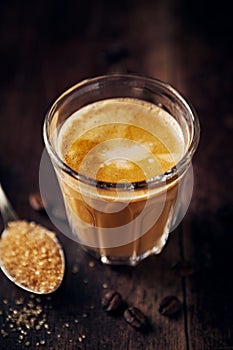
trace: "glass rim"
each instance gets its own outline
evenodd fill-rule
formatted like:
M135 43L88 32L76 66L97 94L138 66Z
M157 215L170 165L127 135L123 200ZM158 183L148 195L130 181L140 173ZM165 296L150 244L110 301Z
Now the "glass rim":
M198 146L200 135L200 125L198 116L192 105L171 85L156 78L148 77L144 75L134 74L113 73L89 78L83 80L72 86L62 93L51 105L45 116L43 127L43 136L46 149L52 161L54 161L57 166L67 174L77 180L87 185L93 186L100 189L106 189L110 190L113 189L124 190L141 189L151 187L157 187L160 185L164 185L164 183L181 174L187 169ZM65 163L59 156L52 144L49 135L49 126L58 105L75 91L83 87L88 84L95 83L104 80L112 79L116 78L136 80L143 80L154 84L170 94L169 98L173 95L185 108L189 115L193 125L193 134L188 148L178 163L167 171L151 178L136 182L125 183L101 181L94 179L74 170Z

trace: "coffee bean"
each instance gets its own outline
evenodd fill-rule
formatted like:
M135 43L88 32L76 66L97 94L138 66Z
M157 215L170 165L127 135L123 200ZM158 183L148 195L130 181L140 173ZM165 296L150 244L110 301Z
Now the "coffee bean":
M43 211L45 209L44 202L44 201L41 196L39 192L34 192L36 193L31 193L29 196L29 202L32 208L36 211Z
M120 294L116 291L109 291L103 296L102 301L102 305L107 312L115 312L120 311L122 304L122 299Z
M175 296L166 296L161 302L158 310L163 316L172 317L176 316L181 310L182 305L178 298Z
M141 310L135 307L130 307L124 311L124 317L127 323L128 323L133 327L138 330L143 329L146 327L147 323L147 319L145 315L143 314Z

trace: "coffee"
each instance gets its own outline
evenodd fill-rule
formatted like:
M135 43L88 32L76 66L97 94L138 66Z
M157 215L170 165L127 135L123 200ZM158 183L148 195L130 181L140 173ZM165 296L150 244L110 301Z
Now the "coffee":
M76 180L66 174L60 181L69 220L74 233L80 242L96 255L111 261L122 259L122 261L135 257L148 255L152 252L157 253L163 248L171 224L173 208L177 197L178 179L165 183L163 188L150 188L148 180L164 173L176 165L183 156L185 151L185 145L182 131L177 121L168 113L154 104L137 99L123 98L116 98L99 101L88 105L76 111L63 124L59 132L58 145L60 158L74 171L85 177L93 179L106 186L90 186L80 181L78 185ZM141 188L138 184L148 182L148 186Z
M182 132L177 122L166 112L160 108L152 104L140 100L126 99L110 99L94 103L83 108L72 115L63 126L60 135L60 151L65 162L68 166L74 170L82 173L87 176L95 178L100 181L113 182L118 182L124 179L131 182L142 181L163 173L173 167L181 158L184 152L184 144Z

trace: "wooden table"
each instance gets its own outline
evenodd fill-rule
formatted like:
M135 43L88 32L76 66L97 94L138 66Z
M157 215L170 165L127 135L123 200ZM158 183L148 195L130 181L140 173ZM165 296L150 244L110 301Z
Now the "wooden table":
M82 251L74 242L58 232L66 254L67 266L64 282L58 290L49 296L35 296L16 287L0 272L0 350L25 349L50 349L169 350L225 350L233 349L233 285L232 178L233 83L232 36L232 21L230 8L225 1L217 4L209 0L204 2L119 0L115 2L107 1L57 1L21 2L14 0L0 4L1 59L0 100L0 171L1 181L20 217L35 220L50 228L54 228L48 217L34 211L29 205L28 196L39 188L38 172L43 149L42 126L45 113L52 101L65 89L84 78L111 72L134 72L159 78L172 84L192 102L198 112L202 129L200 146L193 162L195 174L195 186L191 206L181 225L171 234L166 247L160 255L151 257L134 268L104 266ZM106 314L101 305L101 296L110 289L118 290L128 304L137 306L148 316L151 327L146 333L135 331L121 316L115 317ZM161 315L157 310L161 299L168 295L175 295L182 301L182 311L178 318L169 318ZM38 310L33 321L33 310Z

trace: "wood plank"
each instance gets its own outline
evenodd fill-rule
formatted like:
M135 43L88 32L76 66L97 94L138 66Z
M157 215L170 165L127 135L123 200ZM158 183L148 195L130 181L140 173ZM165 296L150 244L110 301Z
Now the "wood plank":
M39 297L36 305L41 307L46 316L47 329L29 329L28 335L20 334L18 329L11 331L7 318L12 310L16 310L16 304L22 297L24 306L28 311L31 296L15 287L1 274L2 287L1 296L1 324L5 337L1 337L1 349L8 348L15 345L21 347L47 347L67 349L77 348L94 349L130 349L153 348L185 349L185 333L183 329L183 315L178 319L171 320L159 314L158 309L159 301L168 294L176 294L183 301L181 281L176 275L171 267L179 258L179 242L178 235L174 233L165 250L159 257L150 258L134 269L103 266L82 252L73 242L59 234L67 255L67 272L62 287L48 299L47 297ZM46 225L51 226L47 218L31 210L27 201L28 194L36 189L38 180L37 173L42 145L40 136L35 136L41 127L45 109L55 96L71 84L93 73L114 70L115 59L99 60L102 54L108 57L112 49L111 34L102 43L102 36L97 36L93 29L89 32L90 37L87 42L78 39L79 49L76 51L75 40L54 42L51 49L46 41L42 40L40 48L46 49L45 55L38 54L37 47L34 52L29 52L31 45L24 47L21 54L24 58L23 65L18 69L15 82L10 85L5 93L3 115L13 121L8 124L5 120L4 124L7 129L18 120L27 136L21 141L21 135L16 128L10 140L5 135L9 134L10 130L4 129L3 144L12 146L12 155L7 160L1 152L4 163L4 185L13 200L15 206L22 217L30 217ZM102 294L110 288L118 289L128 304L140 307L150 320L151 330L145 334L137 332L128 325L122 317L112 317L106 314L101 305ZM126 27L126 19L119 24L115 22L111 32L118 31L118 39L125 44L131 42L133 32L128 32L126 39L123 38L123 32ZM131 55L123 58L124 65L130 70L138 70L137 60L133 58L135 46ZM134 13L130 14L131 25L135 26L143 4L138 3L134 9ZM115 11L115 7L103 8L104 13L99 12L103 18ZM100 33L104 30L105 24L96 19L94 20L102 26ZM73 64L67 64L67 52L73 56L69 59ZM167 66L161 70L161 76L167 74ZM164 64L162 57L156 65ZM15 142L22 146L15 149ZM25 177L25 165L29 175ZM29 154L35 158L32 162ZM94 36L98 43L92 41ZM17 162L11 162L17 157Z
M185 281L188 312L188 327L189 349L233 349L232 326L233 322L232 313L233 308L232 297L233 285L230 277L233 264L231 249L232 245L232 239L230 223L232 222L232 196L230 191L231 181L228 175L232 168L231 164L233 144L231 136L232 128L230 121L232 117L232 109L229 97L232 89L232 61L229 57L228 35L221 28L216 36L215 28L208 22L200 24L208 27L209 33L204 31L200 32L197 26L189 24L189 35L184 43L186 49L180 55L183 65L180 71L180 85L182 90L191 100L196 107L200 118L202 130L200 147L194 160L195 181L194 194L190 209L183 224L183 246L184 258L192 263L196 271L194 275L188 277ZM227 16L227 8L218 16L222 19ZM214 17L219 15L212 9L211 15ZM201 16L202 20L207 9L205 7ZM189 11L185 20L188 21Z
M49 227L54 228L47 216L32 211L28 202L28 194L38 189L38 175L40 158L43 148L41 132L44 115L51 102L69 86L86 77L116 71L135 72L156 77L169 82L181 91L195 106L201 119L202 137L198 152L194 159L195 187L191 207L182 224L170 237L167 245L161 255L147 259L136 268L128 268L104 266L85 253L69 239L58 233L66 253L67 269L64 282L59 290L50 296L36 297L17 288L0 272L0 349L111 349L222 350L233 348L232 255L232 195L231 191L232 157L232 96L233 67L230 43L232 24L227 6L223 6L221 12L210 0L204 4L198 1L188 4L184 1L121 1L116 4L107 1L79 3L70 0L64 5L51 0L31 5L27 2L19 5L16 0L0 5L1 15L1 49L0 116L0 163L1 181L20 216L33 219ZM150 319L151 329L145 333L137 332L128 325L121 316L115 317L106 314L101 305L102 294L112 288L118 290L129 305L139 306ZM162 298L170 294L178 296L183 305L182 314L175 320L159 315L158 306ZM42 311L35 320L40 330L24 321L21 330L17 328L18 316L32 318L32 305ZM195 268L194 274L173 268L179 261L190 261ZM10 317L16 311L14 320Z

